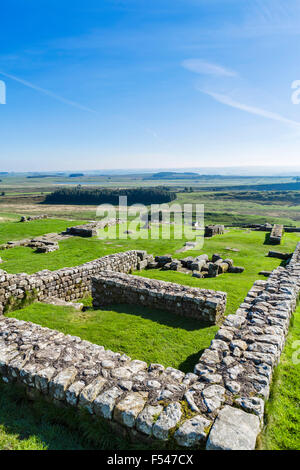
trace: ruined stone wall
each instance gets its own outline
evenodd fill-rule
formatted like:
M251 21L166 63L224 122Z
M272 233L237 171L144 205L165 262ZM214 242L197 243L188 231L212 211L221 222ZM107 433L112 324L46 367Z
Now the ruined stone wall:
M205 226L205 230L204 235L206 237L211 237L217 234L223 234L225 229L224 225L207 225L209 226Z
M274 225L270 233L269 242L272 244L280 244L283 233L283 225L275 224Z
M0 374L5 382L21 383L33 399L36 394L41 394L54 402L75 407L84 407L96 418L106 419L112 426L127 432L136 440L142 436L167 442L174 439L177 444L184 447L195 447L206 442L206 449L254 449L257 436L261 428L264 410L264 402L268 398L273 370L278 361L285 342L291 316L295 308L300 290L300 242L287 266L275 269L267 281L256 281L235 315L228 315L208 349L204 351L194 371L186 374L181 371L158 364L150 364L115 353L76 337L57 332L31 323L4 317L0 317ZM190 415L185 414L188 406Z
M207 444L208 449L244 448L234 446L234 436L239 437L247 445L247 430L242 432L241 427L247 420L235 411L234 407L239 407L245 411L258 417L261 426L264 412L264 404L269 396L273 370L278 363L283 349L288 331L291 316L295 309L300 291L300 242L286 268L280 267L274 270L267 281L256 281L235 315L228 315L224 323L217 333L209 348L202 355L194 371L202 378L216 384L223 389L224 393L221 402L227 405L220 411L210 433ZM230 391L233 406L229 406L225 398ZM254 435L252 430L252 437L254 444L260 429L256 426ZM238 424L231 424L236 417Z
M24 222L36 220L44 219L48 218L48 215L44 214L43 215L29 216L21 216L20 222Z
M65 268L55 271L50 271L46 270L30 275L24 273L13 275L0 270L0 315L5 308L12 308L16 307L26 298L32 297L33 299L41 301L45 298L50 297L56 297L68 301L84 297L91 289L91 277L104 270L124 272L140 269L140 264L147 259L147 255L145 251L137 251L134 250L126 252L109 255L75 267Z
M162 281L136 276L108 271L100 273L97 277L92 277L92 285L93 307L97 308L114 303L142 305L164 310L187 317L194 318L210 324L215 324L220 322L224 317L226 305L227 293L205 289L194 288L169 282Z

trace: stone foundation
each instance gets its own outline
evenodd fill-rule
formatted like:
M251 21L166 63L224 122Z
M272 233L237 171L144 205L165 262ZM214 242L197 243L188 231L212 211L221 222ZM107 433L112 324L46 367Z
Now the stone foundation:
M274 244L279 244L281 243L281 239L283 235L283 225L275 224L274 225L270 234L269 241L269 243Z
M92 285L93 307L97 308L112 304L130 304L141 305L169 311L175 314L183 316L197 319L209 324L215 324L220 322L224 316L226 305L227 294L223 292L189 287L169 282L162 281L131 275L105 271L92 278Z
M140 269L141 263L147 259L147 253L144 251L133 251L109 255L75 267L65 268L55 271L50 271L46 270L30 275L25 273L17 274L9 274L4 271L0 271L0 315L6 308L11 310L19 307L25 299L29 299L41 301L49 297L54 297L69 301L82 298L91 291L91 278L100 272L107 270L123 272Z
M29 216L21 216L20 221L21 222L25 222L29 221L45 219L48 218L48 215L44 214L43 215Z
M119 219L109 219L111 220L104 219L106 220L92 222L87 224L70 227L67 228L66 233L66 234L75 236L86 237L92 237L97 236L98 232L98 230L118 224L122 223L123 222Z
M95 418L99 417L131 434L136 440L143 436L168 443L168 448L172 448L172 441L183 447L196 447L206 442L206 449L225 449L248 450L254 449L257 436L262 426L265 400L268 398L273 370L279 360L288 331L290 318L295 308L300 290L300 242L288 265L274 270L267 281L256 281L234 316L229 314L208 349L204 351L193 373L188 373L158 364L150 364L110 351L76 337L57 332L31 323L10 318L0 317L0 374L4 382L18 383L24 386L33 399L38 393L57 404L87 409ZM130 252L116 255L104 264L127 268L133 262L146 255L142 252ZM81 269L77 267L67 270L71 284ZM91 270L103 263L103 258L90 264ZM11 284L1 285L4 292ZM187 407L190 413L188 419L186 412Z
M217 234L223 234L225 229L224 225L208 225L210 226L205 226L204 238L205 237L211 237Z

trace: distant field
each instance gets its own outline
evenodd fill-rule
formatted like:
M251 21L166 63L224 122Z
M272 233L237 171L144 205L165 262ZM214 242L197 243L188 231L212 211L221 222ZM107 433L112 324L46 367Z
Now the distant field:
M79 185L86 188L128 188L157 186L166 187L177 194L176 204L201 203L205 205L205 223L223 223L229 225L237 225L256 222L260 223L271 222L283 223L289 225L297 224L300 220L300 191L291 191L287 185L296 184L295 177L265 177L219 176L202 176L196 180L190 179L149 179L149 173L128 175L92 175L88 174L81 177L70 178L66 175L53 176L42 178L28 178L24 175L1 175L0 188L0 212L25 214L25 215L45 213L56 218L95 219L97 205L83 205L55 204L44 204L45 197L52 191L65 187L69 188ZM255 186L259 189L273 188L273 191L252 190ZM208 188L213 188L213 191L208 192ZM238 191L238 187L245 189ZM225 184L227 189L224 191Z
M204 186L225 186L240 185L276 184L291 183L295 182L295 177L291 176L280 177L260 176L243 176L201 175L201 177L176 179L172 178L150 178L151 173L137 173L135 174L126 174L96 175L86 174L80 177L70 177L67 175L62 175L43 177L27 178L28 175L16 174L0 175L0 189L5 191L9 189L14 190L17 188L22 190L32 188L43 191L50 187L52 191L54 185L58 187L62 185L76 185L80 184L84 186L96 185L104 187L123 187L165 185L177 187L186 185L203 187Z
M28 222L20 222L18 221L8 222L0 224L0 245L9 241L18 240L39 236L47 233L56 232L60 232L64 231L68 227L73 225L71 221L51 219L43 219L39 220L35 220ZM79 221L76 221L76 225L80 223ZM85 221L80 221L83 223Z
M249 223L257 221L257 223L273 222L282 223L288 225L299 225L300 217L300 204L286 201L280 200L275 198L271 201L266 201L263 194L256 193L256 199L252 198L240 198L239 192L228 192L228 194L220 195L216 192L198 192L194 192L186 193L182 192L177 194L176 202L182 204L193 203L204 204L205 212L206 216L218 223L233 224Z

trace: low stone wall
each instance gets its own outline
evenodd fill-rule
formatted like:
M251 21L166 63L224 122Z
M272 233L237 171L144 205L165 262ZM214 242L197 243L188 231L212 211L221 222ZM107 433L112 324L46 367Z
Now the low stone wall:
M246 228L250 228L255 230L258 231L262 231L271 232L272 228L272 224L268 223L264 223L266 224L242 224L242 227Z
M227 294L223 292L189 287L169 282L162 281L131 275L113 272L109 271L105 271L92 278L92 285L93 307L97 308L114 303L120 303L141 305L169 311L175 314L197 319L210 324L215 324L220 322L224 317L225 310L226 306Z
M184 373L178 370L158 364L150 364L115 353L76 337L57 332L31 323L4 317L0 318L0 374L5 382L13 382L23 385L33 400L38 393L61 405L86 408L96 419L106 419L111 426L136 439L142 438L155 439L165 442L172 440L182 447L195 447L206 444L206 449L254 449L257 436L260 431L264 410L264 400L268 397L273 368L278 362L289 326L290 317L295 307L300 288L300 242L287 268L280 267L273 272L268 281L256 281L235 315L229 315L209 347L204 352L195 368L195 373ZM189 407L189 416L185 413ZM168 448L173 445L169 441Z
M140 269L141 263L147 259L147 253L144 251L137 251L134 250L126 252L109 255L75 267L65 268L55 271L50 271L46 270L30 275L25 273L17 274L9 274L4 271L0 271L0 315L5 308L10 309L17 308L26 298L41 301L46 298L51 297L56 297L68 301L84 297L91 289L91 277L105 270L124 272Z
M207 225L209 226L205 226L204 237L211 237L217 234L223 234L225 229L224 225Z
M295 308L300 290L300 242L288 265L274 270L267 281L256 281L235 315L228 315L208 349L204 351L193 373L187 373L159 364L150 364L115 353L76 337L57 332L31 323L10 318L0 317L0 374L5 382L14 382L23 385L32 399L39 393L58 404L85 408L97 419L105 419L113 426L136 439L142 437L166 442L174 439L177 444L184 447L196 447L205 443L207 449L226 449L253 450L262 425L265 401L268 397L273 370L279 359L289 327L290 318ZM167 448L172 448L170 441ZM189 407L189 418L186 412Z
M291 316L295 309L300 291L300 242L286 268L280 267L274 270L267 281L256 281L235 315L228 315L224 323L216 335L209 348L205 350L194 370L200 377L216 385L220 391L219 402L214 402L213 406L228 405L227 394L231 392L232 406L225 406L221 411L211 430L206 447L212 449L223 449L248 448L249 440L248 431L252 437L252 448L261 427L255 424L253 415L258 417L261 426L263 421L264 403L269 397L271 380L274 367L278 364L288 331ZM243 415L238 414L233 407L237 407L251 414L251 422ZM234 442L238 436L240 442Z
M108 220L106 219L102 221L89 222L91 223L71 227L67 227L66 234L71 235L83 237L90 237L97 236L98 232L98 230L118 224L122 222L120 219L110 219Z
M21 216L20 222L25 222L29 221L45 219L48 218L48 215L44 214L43 215L29 216Z
M286 253L270 250L267 255L269 257L280 259L286 261L290 259L292 255L292 253Z
M299 233L300 231L300 227L296 227L284 226L284 231L288 233Z
M86 409L96 418L103 418L115 426L120 426L123 431L133 431L135 439L141 436L159 439L163 441L169 441L171 431L178 427L174 435L177 443L184 446L196 444L204 440L212 421L196 412L192 419L187 419L184 411L187 404L184 395L190 385L198 381L197 375L184 373L172 368L165 368L159 364L152 364L148 367L146 363L105 349L101 346L95 345L76 337L57 332L28 322L2 317L0 321L0 374L5 382L17 383L25 387L32 400L39 394L57 403Z
M283 225L275 224L274 225L270 234L269 241L269 243L274 244L280 244L283 233Z

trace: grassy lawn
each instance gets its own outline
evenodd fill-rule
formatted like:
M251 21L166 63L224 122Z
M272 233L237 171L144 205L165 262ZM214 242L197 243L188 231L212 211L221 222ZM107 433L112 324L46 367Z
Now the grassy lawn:
M27 247L18 247L8 250L1 251L1 257L4 262L0 267L10 273L26 272L30 274L43 269L55 270L60 268L74 266L110 254L118 252L136 249L146 249L148 253L163 254L167 252L173 253L184 245L184 240L177 240L173 238L165 240L149 240L141 239L135 240L130 238L126 239L109 239L103 240L96 238L89 238L73 237L59 242L60 249L54 252L45 254L35 253L35 251ZM120 226L120 232L123 233L127 227L125 223ZM70 222L62 221L57 221L66 226L70 225ZM105 236L104 231L100 231L98 236ZM145 229L143 232L148 233Z
M1 223L0 226L0 244L5 243L8 241L17 240L43 235L47 233L64 231L68 226L73 226L71 221L55 219L42 219L40 220L35 220L28 222L21 223L17 221ZM76 224L79 224L80 222L76 220Z
M282 450L288 449L299 450L300 446L300 392L299 388L300 380L300 362L297 364L293 362L293 357L300 361L299 345L300 331L300 305L299 305L292 320L285 348L281 356L280 363L276 369L273 378L273 383L270 398L266 406L265 421L266 425L259 442L259 448L263 449ZM298 344L293 343L298 340Z

